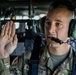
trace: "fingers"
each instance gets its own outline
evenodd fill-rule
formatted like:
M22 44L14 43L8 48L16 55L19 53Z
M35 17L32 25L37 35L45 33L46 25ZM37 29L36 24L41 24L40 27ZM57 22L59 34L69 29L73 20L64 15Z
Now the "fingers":
M5 24L1 32L1 36L7 35L9 31L8 32L9 26L9 22L7 22L6 25Z
M12 31L12 22L13 24L12 20L9 24L9 30L8 28L9 32L8 30L8 35L10 38Z
M13 43L17 45L18 41L18 40L16 33L13 39Z
M10 22L9 26L10 24L9 28L9 32L8 33L9 37L13 37L14 36L16 31L15 29L15 25L11 20Z
M13 39L18 42L18 39L16 33Z
M4 26L1 32L1 36L3 36L5 31L5 26Z
M1 32L1 36L8 35L8 37L13 37L15 34L15 23L14 25L13 21L8 21L4 27L3 28Z
M14 36L16 31L14 22L12 25L12 29L11 36L13 37Z
M8 35L9 30L9 26L10 22L7 22L5 26L4 35Z

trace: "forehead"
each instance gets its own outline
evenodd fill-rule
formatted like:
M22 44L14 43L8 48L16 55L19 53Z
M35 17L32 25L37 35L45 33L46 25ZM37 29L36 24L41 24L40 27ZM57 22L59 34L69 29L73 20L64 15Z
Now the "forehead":
M59 7L54 9L49 10L46 18L51 17L53 18L60 17L70 18L72 14L73 13L66 8L61 8Z

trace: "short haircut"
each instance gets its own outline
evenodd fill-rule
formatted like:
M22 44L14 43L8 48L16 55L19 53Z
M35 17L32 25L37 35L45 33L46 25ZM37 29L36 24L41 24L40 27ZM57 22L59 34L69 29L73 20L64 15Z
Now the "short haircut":
M75 10L75 8L71 2L67 0L56 0L51 3L53 4L51 4L49 9L54 8L65 6L68 10L73 11Z
M67 9L72 12L72 17L74 20L75 14L74 12L75 8L71 2L67 0L56 0L51 3L48 11L52 10L50 9L55 9L59 7L63 8L63 7Z

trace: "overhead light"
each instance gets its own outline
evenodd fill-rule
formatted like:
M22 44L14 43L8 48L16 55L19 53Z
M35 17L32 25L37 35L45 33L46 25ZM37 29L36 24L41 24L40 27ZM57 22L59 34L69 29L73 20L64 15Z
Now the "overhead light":
M0 20L4 20L4 17L3 17L1 18L0 19Z
M25 19L29 19L29 17L28 16L24 16L21 18Z
M40 14L41 15L39 15L41 19L43 17L47 15L45 14Z
M16 16L16 21L18 19L22 19L22 16Z
M8 17L6 18L3 19L10 20L10 17Z
M39 16L35 16L31 19L38 20L41 18Z

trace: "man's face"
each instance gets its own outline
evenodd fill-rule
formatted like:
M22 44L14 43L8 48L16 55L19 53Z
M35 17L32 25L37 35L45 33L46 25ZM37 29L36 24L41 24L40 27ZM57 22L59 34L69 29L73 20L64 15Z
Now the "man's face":
M51 37L55 37L58 38L63 41L66 41L68 37L68 32L69 24L71 17L71 13L68 9L64 8L55 8L57 9L50 10L47 15L45 22L45 36L48 44L52 46L56 46L59 44L55 42L50 39ZM50 37L50 38L49 39L49 37Z

